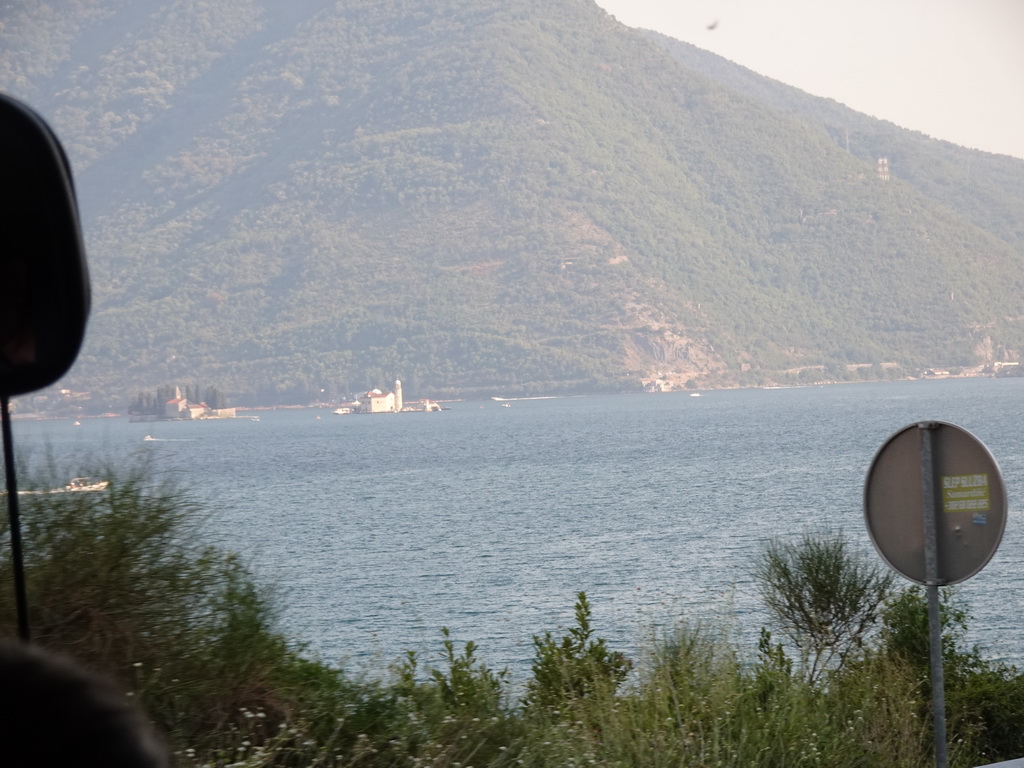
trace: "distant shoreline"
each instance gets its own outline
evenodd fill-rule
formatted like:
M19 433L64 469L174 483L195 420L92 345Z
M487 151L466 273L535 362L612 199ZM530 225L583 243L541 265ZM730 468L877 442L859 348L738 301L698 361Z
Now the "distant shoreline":
M830 381L754 386L716 386L649 392L636 392L569 394L508 397L494 396L474 398L432 399L435 403L491 402L504 402L527 401L618 395L647 395L651 396L721 391L793 389L858 384L881 384L905 381L912 382L995 378L1011 378L972 370L961 374L944 374L924 376L856 381ZM127 418L129 414L109 412L101 414L54 415L42 413L19 413L15 411L10 415L13 421L52 421L69 420L74 421L119 418ZM316 404L287 404L256 406L240 406L234 407L238 414L294 410L332 410L336 405L316 402ZM225 419L181 419L160 421L220 421Z

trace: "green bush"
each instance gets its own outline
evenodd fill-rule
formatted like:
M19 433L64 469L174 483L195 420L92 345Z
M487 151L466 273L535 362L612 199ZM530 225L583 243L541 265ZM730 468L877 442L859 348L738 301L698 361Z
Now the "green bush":
M965 645L970 615L955 588L942 588L940 595L940 617L942 624L942 652L948 737L951 759L959 765L975 765L1024 757L1024 677L1016 667L997 661L985 660L979 648ZM921 716L931 722L931 700L930 657L927 600L921 587L910 587L888 602L884 611L881 652L905 663L914 675L920 692L919 709Z
M89 667L113 677L140 698L160 728L175 745L197 747L241 718L242 711L258 712L278 723L291 716L292 705L280 689L280 677L296 658L273 628L273 602L237 557L205 544L198 532L201 521L200 509L172 484L147 482L148 470L144 467L109 474L109 489L94 493L39 493L20 496L32 641L43 647L68 654ZM9 551L5 546L0 557L0 632L14 636L16 623ZM39 481L37 487L53 487L54 483Z
M585 592L580 591L575 604L575 624L558 642L549 631L542 636L534 636L535 656L524 702L529 707L546 707L555 708L571 700L585 698L601 691L615 691L629 673L630 663L624 655L609 650L604 638L594 638L590 624L591 608Z
M863 649L869 633L877 625L883 605L892 592L895 575L865 555L852 552L839 534L816 535L806 534L798 542L770 541L754 565L754 576L762 601L783 633L799 651L801 667L810 682L816 682L828 669L840 669L851 655Z
M886 601L882 613L881 650L908 663L930 687L930 644L927 599L921 587L913 585L893 595ZM940 590L940 610L942 657L946 677L955 678L974 670L981 661L978 650L964 647L969 618L969 614L956 589L947 587Z

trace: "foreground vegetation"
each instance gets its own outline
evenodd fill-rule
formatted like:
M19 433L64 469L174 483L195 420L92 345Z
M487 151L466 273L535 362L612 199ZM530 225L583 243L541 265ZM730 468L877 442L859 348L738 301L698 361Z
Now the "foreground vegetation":
M891 575L850 550L840 536L824 535L767 544L754 569L771 621L750 655L719 626L681 623L633 659L614 651L595 632L586 594L576 595L574 624L562 637L547 631L534 637L535 656L530 677L522 686L483 663L473 642L458 647L443 630L437 659L408 654L378 679L361 679L309 657L274 630L274 601L235 556L205 545L198 534L199 510L182 493L140 471L120 474L105 493L25 495L22 500L33 633L37 642L114 676L137 697L167 739L178 766L654 766L878 766L915 768L931 764L926 607L919 590L899 588ZM944 643L952 766L968 767L1024 755L1024 678L1013 668L986 660L964 642L965 608L946 594ZM0 625L5 636L16 634L6 546L0 588Z

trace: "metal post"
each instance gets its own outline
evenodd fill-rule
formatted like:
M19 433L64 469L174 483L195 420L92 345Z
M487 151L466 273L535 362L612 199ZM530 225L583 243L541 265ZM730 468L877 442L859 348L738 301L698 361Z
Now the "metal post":
M27 594L25 584L20 523L20 518L13 452L13 443L10 424L9 403L7 395L3 395L0 399L0 410L2 410L2 433L8 502L10 538L15 595L17 610L19 639L26 644L30 641Z
M932 422L918 423L921 439L922 503L924 523L925 578L928 603L928 609L935 757L937 768L948 768L943 665L941 642L941 623L939 593L939 580L936 523L936 507L933 450L933 430L937 425Z

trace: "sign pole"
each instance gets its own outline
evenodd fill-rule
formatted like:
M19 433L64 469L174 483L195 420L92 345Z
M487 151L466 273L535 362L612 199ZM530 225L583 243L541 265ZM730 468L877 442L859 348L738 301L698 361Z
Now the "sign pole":
M938 559L936 528L936 506L932 436L937 425L933 422L922 422L918 424L921 440L922 505L924 526L925 581L927 594L929 635L935 759L937 768L948 768L944 688L944 677L941 638L941 622L939 592Z
M27 644L30 640L30 634L28 614L28 606L23 559L19 506L13 454L13 442L11 432L9 400L5 393L0 398L0 418L2 418L2 436L8 503L10 542L18 625L18 633L20 641Z
M871 540L885 562L908 579L925 587L927 593L935 763L938 768L948 768L941 621L939 587L959 583L978 573L990 560L1001 541L1007 513L1006 490L999 467L986 447L975 437L958 426L939 421L919 421L899 430L884 443L872 462L865 485L864 500L865 518Z

